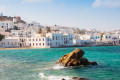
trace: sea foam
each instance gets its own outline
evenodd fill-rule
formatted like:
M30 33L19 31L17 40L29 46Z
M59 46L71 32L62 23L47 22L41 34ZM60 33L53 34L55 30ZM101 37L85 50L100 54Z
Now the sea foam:
M65 67L59 64L55 64L57 65L53 66L53 69L64 69Z
M71 80L71 77L67 76L60 76L50 75L48 76L43 73L39 73L39 77L44 80L62 80L64 78L66 80Z

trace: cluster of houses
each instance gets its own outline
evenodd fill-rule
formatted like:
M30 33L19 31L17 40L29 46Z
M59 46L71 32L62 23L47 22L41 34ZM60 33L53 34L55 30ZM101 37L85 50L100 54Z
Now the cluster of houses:
M49 26L43 26L38 23L34 21L30 23L27 23L19 17L13 17L3 16L2 12L0 15L0 34L6 36L0 42L0 47L7 48L24 47L36 47L43 48L60 47L78 46L91 45L105 45L103 44L112 45L120 45L120 30L118 30L111 32L102 32L94 30L84 30L84 34L76 33L78 29L79 28L63 27L55 25L50 27L51 31L47 32L46 29ZM41 28L42 32L43 33L38 33Z

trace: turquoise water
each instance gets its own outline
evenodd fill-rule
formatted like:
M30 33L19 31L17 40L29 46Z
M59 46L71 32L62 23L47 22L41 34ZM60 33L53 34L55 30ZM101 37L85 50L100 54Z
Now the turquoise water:
M85 57L90 61L96 61L100 65L96 66L79 67L75 68L64 68L61 66L55 64L55 63L61 56L74 50L76 48L60 48L42 49L32 49L14 50L1 50L0 53L0 80L61 80L63 77L69 80L70 77L75 76L88 78L90 80L120 80L120 46L114 46L110 47L82 47L82 48L85 52L84 58Z

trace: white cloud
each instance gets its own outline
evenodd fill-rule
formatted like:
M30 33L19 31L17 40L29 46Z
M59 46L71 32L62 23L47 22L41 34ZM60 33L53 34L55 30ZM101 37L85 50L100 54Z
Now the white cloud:
M120 0L95 0L95 1L92 6L95 7L101 7L114 8L120 8Z
M53 0L51 0L23 0L23 2L49 2Z

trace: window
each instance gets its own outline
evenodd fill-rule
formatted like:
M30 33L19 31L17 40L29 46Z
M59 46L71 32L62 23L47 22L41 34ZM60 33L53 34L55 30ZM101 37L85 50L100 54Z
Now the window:
M49 42L48 45L49 47Z
M34 39L33 40L34 42Z
M31 41L31 39L28 40Z
M12 44L13 45L14 45L13 41Z
M57 41L56 44L57 46Z
M54 41L54 37L53 35L53 39Z
M57 41L57 37L56 35L56 39Z
M30 45L31 47L31 42Z
M39 43L39 46L41 46L41 43Z
M41 41L41 39L38 40Z
M48 40L49 42L49 37Z
M9 41L8 44L9 46Z
M44 47L44 42L43 45Z
M34 47L34 42L33 45Z
M37 42L37 39L36 40Z
M44 37L43 40L44 42Z
M38 46L38 43L36 43L36 46Z

